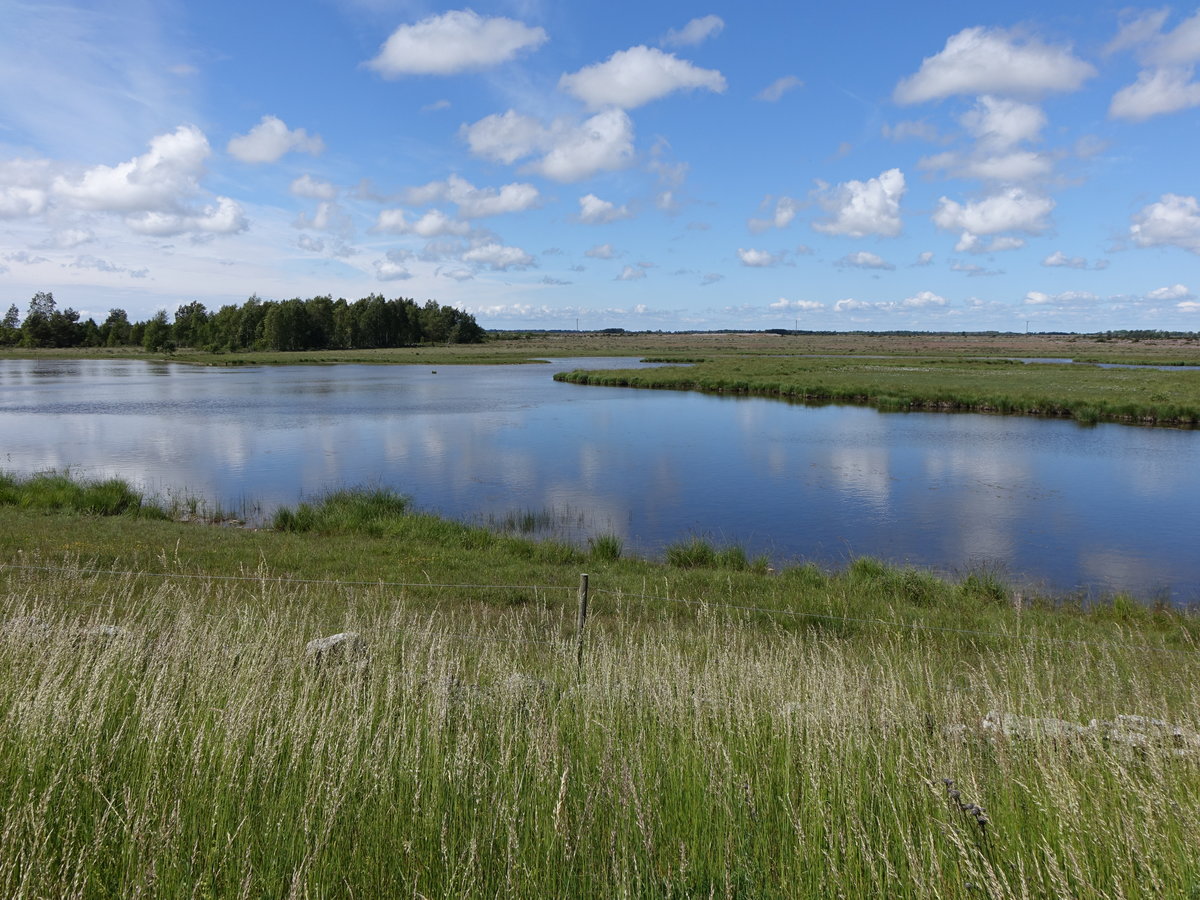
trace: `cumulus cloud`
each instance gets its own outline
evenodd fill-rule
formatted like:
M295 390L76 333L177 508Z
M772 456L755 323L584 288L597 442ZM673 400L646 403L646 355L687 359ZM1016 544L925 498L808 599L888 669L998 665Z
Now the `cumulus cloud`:
M1181 283L1170 286L1166 286L1149 291L1145 296L1147 300L1158 301L1162 301L1193 300L1194 298L1187 286Z
M932 219L938 227L945 230L966 232L972 235L990 235L1008 231L1022 231L1035 234L1044 231L1048 224L1045 220L1055 205L1053 200L1015 186L977 201L962 204L942 196Z
M247 163L273 163L289 152L303 152L318 156L324 149L324 144L319 135L309 136L304 128L290 130L283 121L272 115L265 115L248 134L234 136L227 144L227 151L238 160Z
M39 188L12 185L0 187L0 218L23 218L39 215L46 209L48 197L46 191Z
M902 301L901 306L911 308L945 307L949 303L945 298L933 292L927 290L918 292L917 294Z
M748 227L752 233L760 233L773 227L778 228L787 227L794 219L799 208L797 203L792 197L782 196L776 201L773 215L766 219L752 219L748 221Z
M1039 107L1014 100L984 95L978 98L976 106L963 115L960 120L965 129L974 137L986 146L1000 150L1006 149L1022 141L1037 141L1047 122L1045 114Z
M1077 269L1087 269L1087 260L1082 257L1069 257L1059 249L1042 260L1042 265L1048 267L1063 267Z
M153 137L147 153L115 166L99 165L85 171L80 179L73 181L61 176L54 181L54 192L79 208L109 212L133 212L145 210L175 210L183 199L200 191L198 180L204 172L204 164L211 152L207 139L199 129L191 125L182 125L171 133Z
M549 38L543 29L502 17L484 18L470 10L456 10L426 18L414 24L401 26L394 31L381 48L377 56L365 64L387 78L424 74L449 75L468 70L485 68L511 60L521 52L539 47Z
M876 254L866 251L859 251L848 255L837 261L836 265L860 268L884 270L894 270L895 266Z
M473 263L483 266L494 271L506 271L512 269L522 270L529 268L535 264L534 258L521 248L503 245L493 241L474 247L463 254L462 258L464 262Z
M145 268L134 270L114 264L107 260L91 255L76 256L75 261L68 263L66 267L78 269L87 269L105 273L118 274L126 274L133 278L146 278L150 271Z
M579 198L580 211L578 218L582 224L604 224L630 217L628 210L624 205L618 207L612 202L603 200L594 194L590 193Z
M135 232L157 236L168 236L191 232L211 235L236 233L246 230L248 223L240 205L228 197L219 197L198 208L189 203L201 191L199 180L205 172L205 161L211 152L207 139L196 126L183 125L171 133L157 136L151 140L148 152L115 166L99 165L86 170L75 180L60 175L52 184L52 193L72 207L91 211L123 214L126 225Z
M1053 295L1037 291L1029 291L1023 301L1024 305L1043 306L1049 305L1058 306L1074 306L1091 304L1099 299L1095 294L1083 291L1069 291Z
M172 236L187 233L203 233L215 235L240 233L248 228L249 224L240 205L228 197L218 197L216 203L195 211L180 213L160 211L147 211L126 216L125 221L129 228L138 233L156 236Z
M389 258L374 261L373 265L376 271L377 280L385 282L411 279L413 275L402 262Z
M611 243L604 243L592 247L585 252L586 257L598 259L613 259L617 255Z
M913 264L916 266L927 266L933 263L935 254L931 251L924 251L919 254L915 263Z
M1041 96L1047 93L1074 91L1097 72L1093 66L1075 57L1068 48L1048 45L1033 37L1022 40L1018 35L999 28L971 27L951 36L942 51L924 60L918 72L898 84L892 96L898 104L911 104L940 99L959 94L995 94L1025 96Z
M615 280L622 281L627 281L640 280L646 278L646 272L643 267L625 266L620 274L616 276Z
M831 187L819 181L814 195L823 208L832 215L830 219L812 224L816 230L828 234L860 238L868 235L897 236L901 231L900 202L906 188L904 175L897 167L885 171L875 178L864 181L853 180Z
M674 47L695 46L718 34L724 29L725 21L718 16L712 14L692 19L681 29L670 29L659 42L664 46Z
M825 304L817 301L799 300L787 300L785 297L769 304L769 309L782 312L785 311L814 311L826 308Z
M802 87L805 82L793 75L786 75L773 82L756 95L755 99L767 102L777 102L789 91Z
M469 223L452 218L440 210L434 209L428 211L411 223L403 209L386 209L379 212L373 231L397 234L414 234L421 237L430 238L447 235L463 236L471 232L471 227Z
M1135 83L1124 87L1113 96L1109 111L1110 117L1141 121L1157 115L1168 114L1200 105L1200 82L1194 81L1194 66L1200 59L1200 9L1170 32L1163 32L1169 8L1135 14L1124 22L1117 36L1105 50L1110 53L1134 48L1143 66Z
M1025 239L1009 236L998 236L987 242L982 241L979 236L968 232L964 232L955 246L955 251L981 254L1020 249L1025 246Z
M726 82L720 71L703 69L660 50L640 45L623 51L617 51L607 60L561 76L558 87L581 100L593 110L614 107L632 109L680 90L706 89L718 93L725 92Z
M320 253L324 251L325 247L324 241L302 233L297 239L297 246L301 249L309 252Z
M333 200L337 194L337 189L333 184L315 179L310 174L305 174L293 180L288 190L296 196L320 200Z
M526 169L560 182L578 181L600 172L624 168L633 160L633 122L623 110L610 108L578 124L561 118L547 127L535 118L522 115L510 110L503 114L493 114L471 125L464 125L460 132L475 155L508 165L539 153L543 156L527 164Z
M718 282L724 279L725 276L719 273L714 272L710 272L703 275L700 282L701 286L707 286Z
M1200 82L1193 80L1193 67L1160 67L1141 71L1136 82L1123 88L1114 95L1110 104L1109 115L1114 118L1142 121L1154 116L1172 113L1200 105Z
M70 249L97 240L94 232L86 228L67 228L55 232L44 242L44 246L53 247L61 249Z
M1141 247L1162 246L1174 246L1200 254L1200 205L1196 197L1173 194L1164 194L1159 201L1145 207L1135 216L1130 231L1134 243Z
M755 268L773 267L781 262L781 256L763 250L738 248L737 255L742 265Z
M459 217L466 219L474 219L503 214L521 212L536 206L540 199L540 195L536 187L527 183L511 183L498 188L478 188L457 175L451 175L447 180L430 182L420 187L411 188L404 193L404 202L414 206L437 202L451 202L457 206Z

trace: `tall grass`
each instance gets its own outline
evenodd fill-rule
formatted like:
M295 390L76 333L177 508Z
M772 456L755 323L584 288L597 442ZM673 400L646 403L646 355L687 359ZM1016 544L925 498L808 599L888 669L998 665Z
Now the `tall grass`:
M0 894L7 897L974 897L1188 897L1200 884L1194 825L1200 810L1200 758L1192 744L1124 743L1094 729L1073 738L1005 738L980 726L988 711L1086 722L1130 713L1161 718L1191 733L1200 726L1197 655L1125 649L1121 642L1077 646L1012 637L992 641L875 626L844 637L814 628L785 630L701 598L681 614L636 610L637 596L599 593L582 669L574 664L571 596L549 594L516 612L446 604L435 612L396 589L292 584L264 572L243 582L164 580L148 591L139 577L95 576L82 569L55 573L6 573L0 602ZM369 664L314 666L303 657L307 640L346 629L361 633L369 645ZM825 576L798 570L794 583L818 588ZM856 577L876 582L888 574L865 564ZM963 807L986 807L987 826ZM101 623L128 629L98 636Z
M23 478L0 471L0 505L10 505L31 510L77 513L94 516L111 516L124 515L163 519L167 518L167 513L161 506L145 499L140 492L121 479L78 479L67 473L47 472Z

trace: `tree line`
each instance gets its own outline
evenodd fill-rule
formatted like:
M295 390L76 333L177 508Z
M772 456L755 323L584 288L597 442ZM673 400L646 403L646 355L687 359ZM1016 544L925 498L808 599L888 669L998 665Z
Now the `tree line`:
M376 294L352 302L327 296L267 302L253 295L243 305L229 304L212 313L199 301L178 306L171 321L164 309L145 321L131 322L124 309L112 309L102 324L90 318L82 322L76 309L59 309L51 292L38 292L32 299L23 319L16 304L11 304L0 326L0 345L31 347L106 347L139 346L151 352L170 352L182 346L212 352L255 350L375 349L429 343L481 343L485 333L469 313L428 300L423 306L408 298L388 299Z

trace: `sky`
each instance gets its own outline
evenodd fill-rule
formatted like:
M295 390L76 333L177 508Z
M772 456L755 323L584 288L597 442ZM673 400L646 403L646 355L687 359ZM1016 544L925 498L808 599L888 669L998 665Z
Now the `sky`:
M250 298L401 296L459 306L488 328L682 330L715 329L1095 331L1126 328L1200 331L1200 8L1059 2L858 4L500 0L465 6L398 0L204 0L0 0L0 308L50 290L59 304L101 321L116 307L139 319L198 300L212 310Z

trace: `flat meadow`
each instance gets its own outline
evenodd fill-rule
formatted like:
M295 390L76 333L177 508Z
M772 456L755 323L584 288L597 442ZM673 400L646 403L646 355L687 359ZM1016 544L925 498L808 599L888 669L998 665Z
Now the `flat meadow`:
M860 558L836 573L801 564L772 570L729 547L681 544L661 562L626 557L615 538L580 549L422 515L388 492L341 492L280 513L260 530L189 521L117 483L91 484L53 476L0 482L0 892L9 897L1067 897L1196 896L1200 883L1193 828L1200 809L1199 621L1191 612L1115 597L1089 604L1070 598L1019 596L987 571L953 581ZM360 638L320 657L305 649L312 640L352 632ZM589 614L579 655L578 594L581 573L589 573Z

